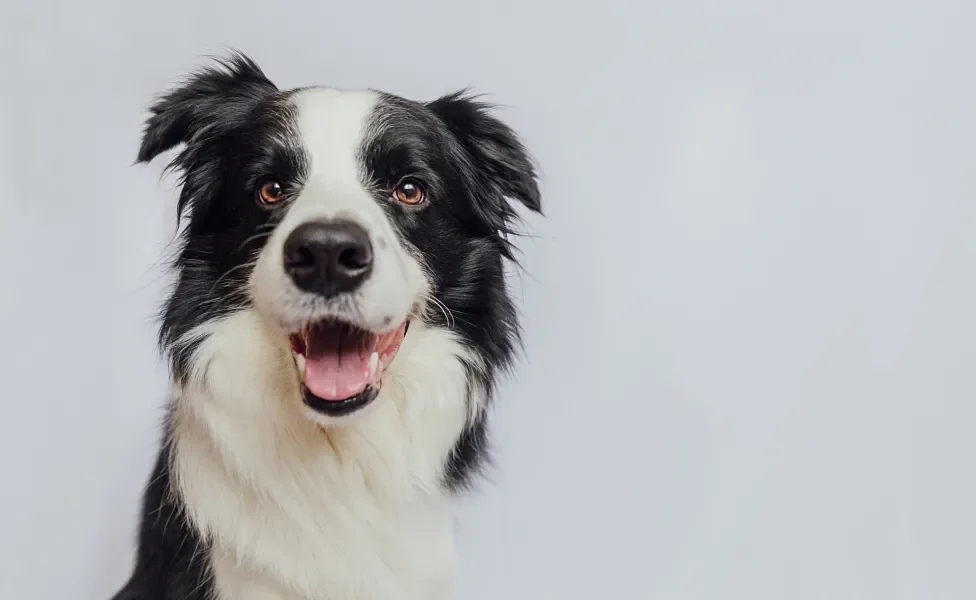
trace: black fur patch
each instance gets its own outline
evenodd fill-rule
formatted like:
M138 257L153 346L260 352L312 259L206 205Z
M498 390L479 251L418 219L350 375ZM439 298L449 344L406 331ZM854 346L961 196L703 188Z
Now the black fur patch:
M435 324L453 329L482 361L480 369L469 367L469 383L485 390L490 401L498 371L509 368L519 343L520 331L516 311L505 282L503 259L515 259L508 239L516 214L508 201L517 200L536 212L541 208L534 166L515 133L491 115L487 106L461 94L453 94L425 105L386 95L376 111L362 152L368 179L379 189L388 189L407 176L424 182L431 199L422 211L386 203L402 237L418 251L433 278L433 293L444 305L445 311L433 314ZM487 428L484 418L479 418L462 434L445 467L445 484L453 490L464 486L487 458Z
M178 211L187 220L175 264L178 280L164 307L160 330L160 343L169 356L174 377L185 379L195 343L182 340L193 328L246 306L249 302L245 289L252 265L282 213L261 208L253 200L256 189L265 178L273 176L295 189L300 186L305 176L306 158L288 140L295 135L288 129L294 122L294 110L288 101L289 94L278 91L254 62L243 56L236 56L212 68L200 72L153 104L137 159L144 163L181 144L182 148L168 167L182 174Z
M168 449L164 446L164 450L160 453L146 489L143 502L143 519L140 527L138 550L133 575L122 590L114 596L112 600L212 600L214 595L205 548L199 535L186 519L180 499L172 491Z

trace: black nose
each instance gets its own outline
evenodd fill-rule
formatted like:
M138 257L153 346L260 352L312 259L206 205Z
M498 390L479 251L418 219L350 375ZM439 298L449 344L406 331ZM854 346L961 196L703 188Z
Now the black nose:
M370 274L373 262L373 253L367 232L360 226L347 221L331 222L312 222L301 225L289 234L284 246L284 266L286 271L299 288L328 297L352 291L359 287Z

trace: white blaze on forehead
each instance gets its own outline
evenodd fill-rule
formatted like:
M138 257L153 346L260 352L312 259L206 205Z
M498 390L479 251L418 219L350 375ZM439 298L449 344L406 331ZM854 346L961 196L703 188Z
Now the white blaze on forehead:
M379 96L375 92L361 91L343 91L326 88L310 88L298 92L293 98L297 111L297 127L308 162L308 172L307 189L341 195L362 191L364 177L364 167L361 161L361 153L370 118L379 101Z

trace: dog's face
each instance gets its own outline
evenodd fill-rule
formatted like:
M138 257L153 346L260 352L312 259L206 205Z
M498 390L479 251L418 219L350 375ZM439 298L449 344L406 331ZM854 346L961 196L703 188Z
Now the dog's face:
M322 87L279 91L249 59L238 57L196 75L153 105L138 158L144 162L177 145L184 145L172 165L184 175L179 210L188 218L178 259L179 281L163 315L162 342L169 351L177 378L185 376L193 349L186 336L196 328L239 308L255 308L291 349L306 405L325 418L346 416L371 403L412 322L423 321L423 326L452 327L478 356L483 377L508 361L517 337L516 319L503 282L502 259L512 255L506 236L515 217L511 199L539 211L539 194L531 161L514 135L481 105L458 94L424 104L377 92L344 92Z

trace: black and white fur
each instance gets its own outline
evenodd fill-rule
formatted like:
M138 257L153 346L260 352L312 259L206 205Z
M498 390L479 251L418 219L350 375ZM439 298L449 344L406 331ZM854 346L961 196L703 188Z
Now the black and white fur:
M319 87L280 91L250 59L237 54L195 74L153 104L138 157L143 163L179 146L171 167L183 175L178 209L185 220L175 264L177 280L163 310L160 339L171 366L173 384L162 449L146 490L135 569L115 600L437 600L447 597L455 567L453 497L467 485L485 459L486 412L497 376L511 364L520 337L515 308L507 290L502 264L514 254L509 239L516 216L512 200L538 212L541 200L532 161L512 131L490 114L488 107L458 93L425 104L374 91L352 92ZM287 334L308 321L337 318L380 333L409 317L409 329L373 403L350 416L330 417L308 408ZM357 292L327 302L294 287L282 269L282 242L299 224L342 217L367 229L376 254L373 273ZM396 203L389 192L404 175L423 181L430 200L421 208ZM254 202L256 186L269 175L285 183L289 199L270 208Z

